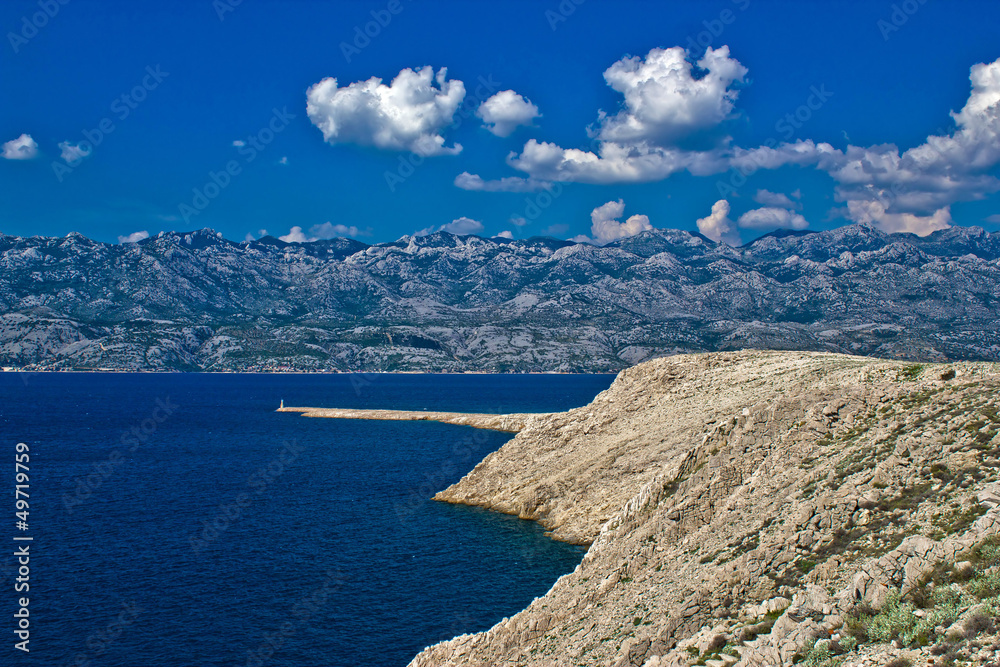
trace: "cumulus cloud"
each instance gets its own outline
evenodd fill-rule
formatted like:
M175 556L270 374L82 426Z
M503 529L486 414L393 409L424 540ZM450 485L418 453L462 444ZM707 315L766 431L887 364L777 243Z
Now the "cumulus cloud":
M287 156L283 156L278 160L278 164L282 165L286 165L288 164L288 160Z
M341 224L334 224L326 222L310 227L308 234L299 226L292 226L288 234L279 237L279 239L288 243L302 243L345 237L369 236L372 230L361 230L355 226L348 226ZM267 230L261 230L261 236L265 235Z
M771 192L765 189L759 189L754 196L754 201L765 206L792 209L797 209L801 207L801 203L792 199L793 198L797 200L801 197L801 192L797 190L791 194L791 197L782 193L777 193Z
M625 203L620 199L616 201L611 201L594 209L591 214L591 237L580 235L569 240L580 242L588 242L603 245L619 239L632 236L653 229L646 215L633 215L624 222L619 221L624 213Z
M700 233L713 241L726 243L732 246L737 246L741 244L741 240L733 222L729 219L730 205L727 200L719 200L713 205L710 215L697 220L697 226Z
M989 173L1000 161L1000 59L988 64L975 64L970 71L971 93L961 111L951 113L956 128L951 133L930 135L924 143L902 152L895 145L889 144L863 148L849 145L844 152L833 152L820 161L819 168L829 172L837 183L837 199L847 202L851 219L858 221L871 219L882 228L925 233L950 225L949 206L956 201L979 199L1000 189L1000 181Z
M22 134L17 138L4 143L2 149L2 158L10 160L27 160L35 158L38 153L38 145L30 135L26 134Z
M765 207L748 211L739 217L737 223L740 228L759 229L770 229L781 228L799 230L807 228L809 224L804 217L798 213L787 209L774 207Z
M246 145L244 141L240 140L235 140L232 142L232 146L237 147L242 147Z
M949 224L950 214L944 210L957 201L981 199L1000 188L1000 181L989 172L1000 163L1000 59L989 64L979 63L970 69L971 93L961 111L950 113L956 128L948 133L931 134L923 143L904 151L892 143L863 147L848 145L843 151L824 143L816 144L810 140L746 150L736 149L731 160L732 166L744 170L756 168L773 169L790 164L805 166L810 165L830 174L836 184L835 193L837 200L848 203L849 218L856 221L869 221L886 229L922 229Z
M951 112L952 130L940 129L918 145L904 151L892 143L863 147L849 144L843 149L809 139L744 148L720 131L724 122L735 114L739 84L745 81L747 69L730 55L728 48L709 49L693 68L683 48L652 49L646 56L623 58L604 73L609 86L623 95L622 107L615 113L601 112L590 130L591 145L574 149L533 139L506 159L509 166L525 174L526 178L489 181L468 174L455 183L476 190L525 191L538 184L558 182L601 184L660 181L684 170L698 177L732 170L747 174L793 166L818 170L833 177L835 198L852 221L868 220L884 229L925 230L950 225L950 206L959 201L979 200L1000 190L996 169L1000 162L1000 60L972 65L970 72L971 93L961 110ZM765 208L801 210L800 198L761 190L754 199ZM802 224L790 215L786 224Z
M463 81L446 79L446 67L435 72L429 65L418 70L404 69L387 85L378 77L340 87L336 78L326 78L310 87L307 92L307 114L312 123L322 131L325 140L331 144L351 143L398 151L409 151L425 156L457 154L462 150L461 144L446 146L441 131L452 123L454 115L465 97Z
M252 232L247 233L244 239L245 242L250 242L262 238L267 235L267 229L259 229L256 233Z
M371 236L371 229L362 230L353 225L349 226L341 224L334 224L327 222L310 227L310 234L320 239L326 239L346 237Z
M307 237L300 226L292 226L288 234L280 236L279 239L287 243L304 243L317 240L313 238Z
M539 108L512 90L505 90L497 93L482 103L477 110L476 115L483 120L484 127L496 136L507 137L519 126L530 126L535 118L540 117Z
M436 228L432 226L418 231L414 234L417 236L425 236L429 234L442 231L457 235L462 235L481 234L485 229L484 225L479 221L463 216L448 223L440 226Z
M536 181L557 181L599 184L658 181L684 170L700 175L725 171L728 167L730 138L723 136L712 137L711 148L696 150L681 145L716 128L733 114L738 91L734 86L744 80L748 69L730 56L728 46L709 50L693 65L683 47L653 49L644 57L627 57L613 64L604 74L608 85L624 97L621 109L613 115L600 111L596 124L590 130L594 142L590 148L565 148L553 143L528 140L521 152L508 155L508 164Z
M925 236L935 231L949 228L952 222L950 208L946 207L935 211L932 215L921 216L910 213L887 213L885 204L878 201L865 201L856 200L848 202L848 218L860 223L871 224L888 233L904 232Z
M624 58L605 71L604 77L610 87L624 96L624 108L615 115L609 116L602 113L599 119L599 139L624 144L649 143L662 146L671 145L695 132L716 126L731 116L738 92L730 87L735 83L742 82L748 70L730 55L728 45L717 49L708 48L704 55L696 64L701 75L697 76L684 48L678 46L666 49L652 49L644 59L639 57Z
M464 190L492 192L529 192L536 191L550 187L551 183L531 178L507 177L497 180L487 181L477 175L464 172L455 177L454 185Z
M119 244L132 243L136 243L149 237L149 232L145 230L139 231L124 236L120 235L117 237Z
M484 231L484 225L479 221L463 216L441 227L439 231L443 231L458 235L478 234Z
M520 216L511 216L510 223L518 227L526 226L529 222L526 217Z
M645 146L637 147L605 142L594 152L581 149L567 149L550 142L541 142L531 139L525 145L520 154L513 154L508 157L508 164L515 169L528 173L531 179L538 181L559 181L598 184L650 182L663 179L685 169L697 170L700 163L712 157L710 153L704 153Z
M496 234L494 238L514 239L514 237L512 232L508 230L504 230L497 234Z
M85 147L80 143L74 144L67 142L61 142L57 145L61 150L61 158L69 164L74 164L91 154L92 150L89 145Z

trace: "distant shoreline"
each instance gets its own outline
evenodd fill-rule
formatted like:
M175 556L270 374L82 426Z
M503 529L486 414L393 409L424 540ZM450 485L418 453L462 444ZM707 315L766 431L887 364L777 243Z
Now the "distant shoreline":
M503 372L475 371L458 372L450 371L210 371L202 370L190 371L168 370L72 369L66 370L49 369L45 370L0 370L0 375L75 374L136 374L205 375L446 375L451 376L474 375L602 375L614 376L619 372L566 372L544 371Z

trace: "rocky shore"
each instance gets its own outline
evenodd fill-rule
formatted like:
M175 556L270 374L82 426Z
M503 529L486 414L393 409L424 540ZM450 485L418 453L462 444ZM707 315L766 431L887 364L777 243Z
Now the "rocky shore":
M1000 654L996 625L1000 618L1000 435L1000 366L982 363L916 364L831 354L749 351L676 356L648 362L622 372L612 386L584 408L524 419L520 433L436 499L488 508L540 522L555 538L590 546L581 564L526 609L485 632L457 637L423 650L410 667L530 665L639 667L809 665L995 664Z

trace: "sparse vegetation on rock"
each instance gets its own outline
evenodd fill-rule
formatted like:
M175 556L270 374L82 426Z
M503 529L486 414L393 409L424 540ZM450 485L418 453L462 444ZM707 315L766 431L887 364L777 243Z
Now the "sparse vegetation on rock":
M524 665L545 666L679 667L689 665L759 667L779 665L842 666L989 664L1000 661L1000 483L999 366L976 363L918 365L829 354L746 351L663 358L628 369L591 404L577 410L529 419L523 431L437 499L483 506L541 522L556 538L591 546L581 565L525 610L483 633L463 636L428 648L413 660L412 667Z

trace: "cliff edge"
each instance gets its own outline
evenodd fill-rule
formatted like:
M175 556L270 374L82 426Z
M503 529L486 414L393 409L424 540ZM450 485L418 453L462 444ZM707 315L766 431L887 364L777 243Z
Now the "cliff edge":
M524 610L483 633L464 635L425 649L410 667L529 665L540 666L600 665L654 667L690 665L882 665L891 658L921 662L961 658L981 665L998 658L994 621L1000 619L1000 504L999 365L981 363L915 364L819 353L745 351L669 357L629 368L588 406L562 413L529 417L520 433L435 499L484 507L538 521L558 539L591 546L580 565Z

